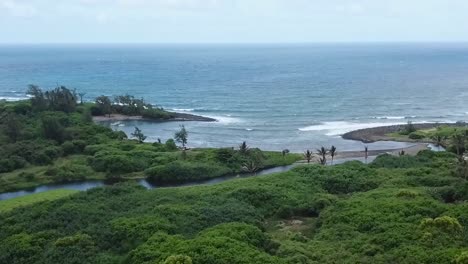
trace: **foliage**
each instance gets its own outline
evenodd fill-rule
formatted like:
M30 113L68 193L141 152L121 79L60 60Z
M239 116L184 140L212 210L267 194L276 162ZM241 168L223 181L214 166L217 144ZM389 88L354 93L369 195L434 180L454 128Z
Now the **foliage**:
M146 139L147 138L138 127L137 128L136 126L134 131L131 135L138 140L139 143L143 143Z
M184 125L181 125L180 130L175 133L174 138L177 142L181 143L183 148L185 148L185 146L187 143L188 138L188 134L187 130L186 130Z
M333 166L300 166L288 172L253 178L233 180L219 184L177 188L167 188L151 190L129 183L97 188L48 202L41 202L0 213L0 263L77 263L77 259L89 263L145 263L162 263L176 260L197 263L464 263L466 258L468 215L466 181L452 172L456 159L454 154L423 151L415 157L406 156L396 157L383 156L370 165L354 162ZM221 150L187 151L186 161L173 160L179 170L200 170L201 163L213 165L222 160L237 164L243 156L236 150L225 149ZM161 148L149 144L127 143L112 145L113 151L135 155L145 149ZM443 189L459 193L456 203L447 203L434 194ZM264 152L265 159L283 159L283 154ZM438 185L433 187L426 185L436 180ZM177 159L179 153L167 152Z

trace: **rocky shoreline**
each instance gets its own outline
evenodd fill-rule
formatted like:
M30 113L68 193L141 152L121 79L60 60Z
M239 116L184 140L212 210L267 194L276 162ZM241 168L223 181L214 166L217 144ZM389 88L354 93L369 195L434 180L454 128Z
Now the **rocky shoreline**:
M185 113L169 112L172 117L167 119L157 118L145 118L141 116L130 116L118 114L113 114L109 116L94 116L92 121L99 122L108 122L129 121L136 121L159 122L163 122L186 121L191 121L210 122L214 122L219 121L213 118L195 115Z
M401 125L395 125L378 127L361 129L349 132L342 135L342 138L348 140L355 140L360 141L366 143L372 143L378 141L395 141L395 138L387 135L401 131L405 129L407 125L403 124ZM456 123L424 123L420 124L413 124L414 128L418 130L423 129L430 129L435 128L442 125L447 126L459 126L462 124ZM397 141L414 142L425 142L427 141L421 140L404 139L400 139Z

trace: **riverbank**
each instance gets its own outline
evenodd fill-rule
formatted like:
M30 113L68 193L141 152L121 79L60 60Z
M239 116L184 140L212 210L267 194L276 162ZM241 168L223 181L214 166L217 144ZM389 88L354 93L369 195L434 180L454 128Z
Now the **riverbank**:
M190 114L184 113L168 112L171 117L166 119L162 118L146 118L139 115L135 116L131 116L119 114L112 114L109 116L93 116L93 122L108 122L131 121L136 121L159 122L183 121L189 121L212 122L216 122L217 120L213 118Z
M421 139L397 138L389 134L396 133L402 131L407 127L406 123L401 125L397 125L385 126L355 130L344 134L342 136L343 139L360 141L366 143L371 143L379 141L389 141L412 142L426 143L430 143L433 141L426 139ZM412 124L416 130L424 130L433 129L441 126L445 126L456 127L462 125L458 123L424 123L420 124Z

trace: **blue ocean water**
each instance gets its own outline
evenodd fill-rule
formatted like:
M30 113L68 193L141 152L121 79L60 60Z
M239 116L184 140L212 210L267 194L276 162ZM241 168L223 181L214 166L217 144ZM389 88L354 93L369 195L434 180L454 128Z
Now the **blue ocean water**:
M189 131L189 147L236 146L245 140L252 146L275 150L287 148L296 151L334 144L341 150L363 149L362 143L340 139L341 133L360 128L408 122L459 121L468 119L468 44L311 44L307 45L33 45L0 46L0 98L9 99L24 98L27 84L36 84L48 89L60 84L85 92L88 100L102 94L109 96L128 93L168 109L213 117L220 121L214 123L194 122L184 123ZM128 122L112 125L113 128L131 132L134 126L139 126L151 141L170 138L181 123L154 123ZM372 144L370 148L400 148L404 143L383 142Z

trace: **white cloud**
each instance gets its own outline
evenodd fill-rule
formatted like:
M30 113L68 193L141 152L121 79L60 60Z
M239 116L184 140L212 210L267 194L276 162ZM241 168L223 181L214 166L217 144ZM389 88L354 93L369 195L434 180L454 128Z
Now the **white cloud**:
M6 0L0 0L0 10L5 10L7 14L9 14L16 17L31 17L37 14L37 10L34 6L30 4L24 3L24 1Z

